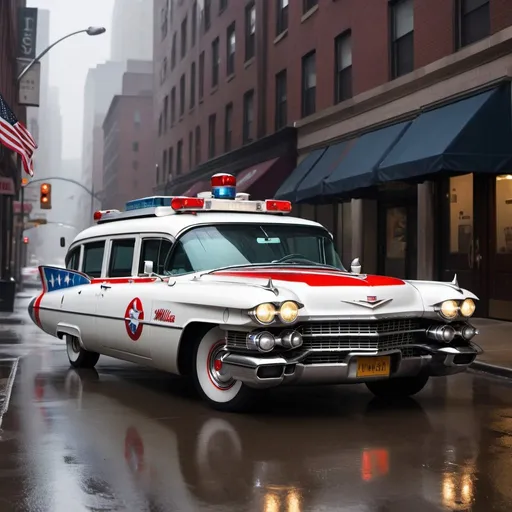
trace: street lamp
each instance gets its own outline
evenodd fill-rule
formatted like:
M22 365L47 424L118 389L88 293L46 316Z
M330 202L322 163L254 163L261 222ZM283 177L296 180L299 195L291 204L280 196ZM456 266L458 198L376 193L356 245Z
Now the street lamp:
M96 27L92 26L84 29L70 33L56 41L49 46L31 61L20 73L17 78L18 84L25 75L31 68L35 63L39 62L42 57L47 53L55 46L62 41L70 37L81 33L85 33L90 36L94 36L102 34L106 32L106 29L103 27Z

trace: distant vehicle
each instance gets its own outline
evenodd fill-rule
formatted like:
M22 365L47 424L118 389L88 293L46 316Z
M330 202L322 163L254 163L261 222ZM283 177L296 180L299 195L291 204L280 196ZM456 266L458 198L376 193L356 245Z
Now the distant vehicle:
M41 288L42 285L39 273L39 270L37 266L31 266L27 267L23 267L21 270L21 283L23 288Z

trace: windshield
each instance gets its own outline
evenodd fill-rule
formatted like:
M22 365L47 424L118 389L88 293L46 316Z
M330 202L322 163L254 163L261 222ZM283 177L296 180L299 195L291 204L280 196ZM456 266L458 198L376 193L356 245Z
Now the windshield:
M283 264L328 265L341 270L345 270L336 251L329 233L321 228L296 225L239 224L235 225L224 225L196 227L184 234L177 242L171 258L165 264L165 275L176 275L231 266L279 263Z

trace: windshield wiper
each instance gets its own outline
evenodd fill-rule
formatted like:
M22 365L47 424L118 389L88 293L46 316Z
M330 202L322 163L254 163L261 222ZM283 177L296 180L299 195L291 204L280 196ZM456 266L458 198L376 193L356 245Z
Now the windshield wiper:
M288 262L284 263L259 263L247 264L231 265L210 270L202 272L205 274L210 274L219 271L234 269L239 269L255 267L272 268L285 267L291 264L295 265L299 265L306 268L310 267L314 267L316 268L320 267L335 270L339 272L347 272L347 270L343 268L341 269L337 267L331 265L319 263L311 261L311 264L301 264Z

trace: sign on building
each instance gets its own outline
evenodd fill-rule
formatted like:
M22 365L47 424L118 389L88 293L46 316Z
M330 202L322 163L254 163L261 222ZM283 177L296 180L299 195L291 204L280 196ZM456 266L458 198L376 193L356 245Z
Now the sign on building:
M14 182L12 178L4 177L0 177L0 195L14 195L15 193L15 187Z
M17 57L31 60L36 57L37 22L38 14L38 8L23 7L18 9L18 46Z
M40 107L40 85L41 63L37 61L22 78L19 84L19 96L18 101L20 105L36 107ZM29 61L18 59L18 74L28 65Z

